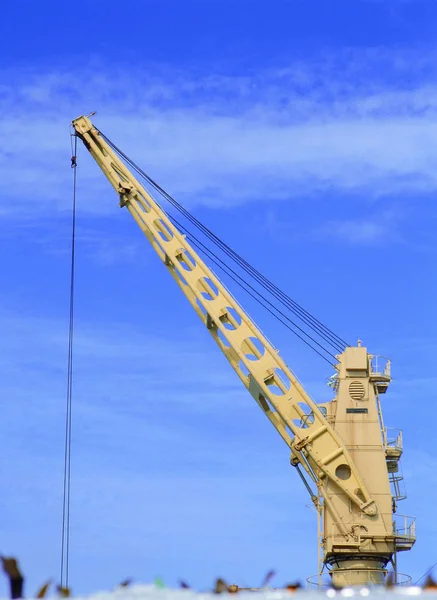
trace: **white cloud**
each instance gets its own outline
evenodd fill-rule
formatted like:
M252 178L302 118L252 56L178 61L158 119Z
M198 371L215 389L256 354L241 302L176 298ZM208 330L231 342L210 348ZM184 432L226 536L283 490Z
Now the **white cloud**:
M328 225L327 229L335 236L345 239L350 242L355 243L372 243L377 242L386 237L387 229L386 224L381 224L378 220L372 221L369 220L357 221L350 220L337 223L333 222Z
M321 235L335 237L352 244L375 245L390 242L403 242L401 235L398 230L398 226L403 216L401 211L377 211L370 215L362 218L331 220L320 231Z
M0 133L7 141L0 152L2 169L8 176L1 179L1 212L14 214L20 206L37 212L66 210L70 202L71 182L68 122L82 112L99 111L93 121L119 146L167 189L184 203L232 206L266 198L288 200L294 197L320 195L329 190L369 197L403 193L427 194L437 189L437 80L432 72L414 80L407 88L398 85L399 74L408 70L399 58L400 67L392 56L392 67L398 79L386 82L359 77L366 59L375 68L377 57L362 58L359 66L354 55L340 77L334 71L334 59L326 60L323 67L299 65L269 73L250 74L245 77L208 76L197 78L163 70L149 76L139 73L109 72L102 66L64 74L52 73L28 74L8 81L8 74L3 73L3 95ZM79 160L80 208L91 213L109 212L112 208L103 174L81 148ZM386 67L390 59L380 56ZM372 236L371 227L366 225L368 235Z

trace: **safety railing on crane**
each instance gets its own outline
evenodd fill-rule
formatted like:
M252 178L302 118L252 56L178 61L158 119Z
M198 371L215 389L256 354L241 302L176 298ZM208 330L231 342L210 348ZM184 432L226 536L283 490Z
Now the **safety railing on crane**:
M407 539L416 539L416 519L413 517L402 515L396 514L393 521L393 529L394 533Z
M396 451L400 454L402 454L403 448L403 435L402 430L394 428L386 427L384 430L384 443L386 450L389 449L394 452Z
M400 541L404 540L408 545L416 540L416 521L415 517L390 513L390 515L385 513L381 515L385 518L391 518L393 535ZM344 522L332 522L330 528L325 531L325 535L331 537L334 545L339 541L344 541ZM359 547L365 539L368 539L369 535L366 530L357 522L351 529L352 538L349 544Z
M379 355L373 355L370 360L370 370L371 374L375 375L379 375L383 377L390 378L391 376L391 361L386 357Z

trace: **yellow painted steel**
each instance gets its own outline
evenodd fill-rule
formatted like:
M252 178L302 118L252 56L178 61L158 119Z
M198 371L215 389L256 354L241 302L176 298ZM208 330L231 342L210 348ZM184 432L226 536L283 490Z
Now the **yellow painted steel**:
M372 376L371 357L363 347L348 348L338 357L336 391L336 399L325 404L326 416L307 393L275 349L213 272L202 260L155 200L127 168L86 116L73 120L74 129L118 194L121 206L127 208L245 386L279 433L291 451L292 465L301 465L315 486L320 500L315 504L322 515L323 529L320 542L323 550L323 563L331 567L336 584L375 582L383 580L387 561L392 560L397 550L408 549L414 542L411 532L403 537L396 533L392 520L392 501L386 463L386 450L377 394L385 384Z

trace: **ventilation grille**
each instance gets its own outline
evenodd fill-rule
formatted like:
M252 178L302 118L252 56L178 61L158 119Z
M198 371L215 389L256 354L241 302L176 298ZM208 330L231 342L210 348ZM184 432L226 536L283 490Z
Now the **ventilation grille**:
M364 398L365 394L365 389L363 383L360 381L354 381L350 383L349 388L349 393L350 397L354 400L361 400Z

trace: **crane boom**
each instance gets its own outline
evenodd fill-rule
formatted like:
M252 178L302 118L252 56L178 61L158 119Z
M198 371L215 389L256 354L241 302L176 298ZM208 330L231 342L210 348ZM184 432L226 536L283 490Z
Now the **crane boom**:
M376 505L368 493L349 453L338 435L303 388L295 376L259 329L242 309L230 293L188 243L186 238L173 224L165 212L151 195L137 180L113 151L87 117L81 117L73 121L73 127L120 197L120 205L127 208L193 307L248 390L287 444L295 457L313 477L316 482L326 477L336 483L364 513L371 515L376 513ZM335 473L344 464L350 468L352 475L348 481L341 480ZM310 413L312 423L303 429L300 425Z
M414 520L400 530L393 519L399 494L390 492L390 481L395 484L400 478L396 475L402 448L389 444L380 409L379 394L386 392L390 379L390 368L375 369L373 356L363 347L348 347L337 357L336 372L332 382L337 397L328 403L317 405L307 393L274 347L213 272L203 261L162 208L130 171L101 132L94 126L88 117L82 116L72 122L75 133L83 142L119 196L120 206L127 208L247 389L279 433L291 452L291 462L299 471L323 520L323 533L318 537L323 556L320 571L327 565L336 584L382 582L387 572L385 568L389 561L396 565L396 551L410 549L416 540ZM311 489L317 487L317 496Z

